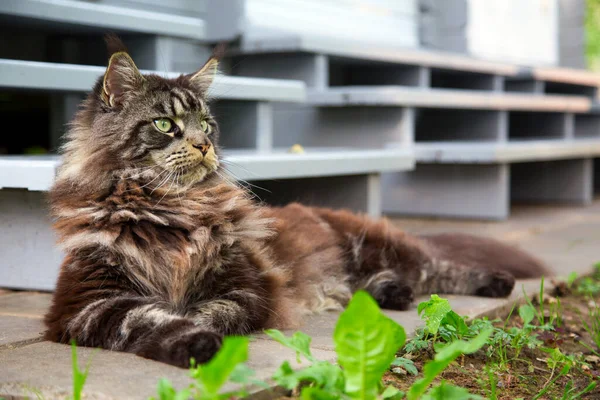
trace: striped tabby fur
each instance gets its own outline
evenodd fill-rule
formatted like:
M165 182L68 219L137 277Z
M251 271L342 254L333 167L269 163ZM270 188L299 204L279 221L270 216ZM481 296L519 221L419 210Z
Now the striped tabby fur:
M306 314L343 308L355 290L366 289L383 307L401 310L408 308L415 295L427 293L456 293L504 297L512 291L515 277L539 276L545 268L529 255L494 241L462 235L411 236L391 226L385 219L373 220L361 215L293 204L282 208L271 208L254 202L248 192L229 182L219 160L218 140L219 130L209 110L207 91L215 73L216 59L211 59L198 73L173 79L141 75L130 57L122 50L113 54L106 72L82 106L72 124L63 150L64 161L50 195L55 227L66 255L59 277L52 307L46 317L48 339L66 344L73 338L80 345L123 351L186 368L193 356L199 363L209 360L219 348L223 334L246 334L260 329L298 327ZM168 117L177 128L163 134L153 120Z

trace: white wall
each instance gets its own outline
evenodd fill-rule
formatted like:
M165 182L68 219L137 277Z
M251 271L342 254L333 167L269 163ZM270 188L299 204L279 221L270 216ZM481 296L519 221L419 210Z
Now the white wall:
M260 36L264 32L272 31L284 34L316 36L321 37L404 47L418 47L418 15L417 0L246 0L247 34Z
M508 62L537 65L551 65L558 64L559 56L559 43L558 0L469 0L468 10L469 14L467 32L468 50L473 56Z

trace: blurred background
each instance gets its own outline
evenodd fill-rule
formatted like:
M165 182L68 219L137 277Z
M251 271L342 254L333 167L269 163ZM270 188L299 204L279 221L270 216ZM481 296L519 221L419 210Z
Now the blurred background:
M600 111L598 95L600 60L600 0L0 0L0 119L5 127L0 138L0 252L6 259L0 267L1 286L51 290L62 254L55 249L44 199L60 160L57 152L69 119L108 63L102 36L113 31L120 35L140 69L170 77L195 71L204 63L216 43L227 42L229 51L221 66L223 73L212 86L213 106L222 131L221 143L230 173L271 205L298 200L308 204L348 208L375 216L442 218L465 220L509 221L516 204L557 204L592 208L600 186Z

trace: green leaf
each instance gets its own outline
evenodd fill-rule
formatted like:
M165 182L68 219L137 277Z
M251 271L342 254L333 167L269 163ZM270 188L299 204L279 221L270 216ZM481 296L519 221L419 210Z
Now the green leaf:
M424 377L416 381L411 387L407 395L407 400L417 400L424 394L427 388L436 377L453 361L462 354L470 354L475 352L485 345L492 332L492 329L486 329L470 341L457 340L449 344L437 353L434 359L425 364L423 371Z
M88 360L85 370L82 372L79 368L78 364L77 351L75 340L72 340L71 343L72 361L73 383L73 400L80 400L82 394L83 388L87 379L88 374L91 363L91 356Z
M387 386L385 390L380 395L383 400L399 400L403 398L405 394L405 393L396 388L392 386Z
M476 395L470 394L467 389L442 382L440 385L433 388L424 396L423 395L422 400L476 400L483 399L483 397Z
M304 387L301 392L301 399L306 400L336 400L341 398L341 394L332 394L325 390L320 389L316 387Z
M173 400L173 399L175 395L175 390L170 382L170 381L165 378L163 378L159 380L159 382L157 388L158 399L161 400Z
M310 346L312 339L310 336L302 332L296 332L290 337L286 337L281 331L274 329L270 329L263 332L281 344L295 351L296 351L297 361L299 363L301 362L300 358L300 354L304 355L308 361L314 362L315 358L311 355Z
M338 357L338 362L343 369L346 387L346 392L349 397L357 399L376 399L378 392L378 386L382 376L389 366L394 357L397 350L404 344L406 336L403 328L395 322L383 315L374 299L364 291L358 291L351 300L347 308L341 315L336 325L334 336L335 347Z
M273 379L278 385L290 390L295 388L302 383L311 383L315 386L333 392L342 392L344 388L344 378L343 373L339 366L330 363L325 361L319 361L305 368L295 371L292 369L288 361L285 361L273 375Z
M451 311L451 307L447 299L440 298L439 296L434 294L435 295L431 295L430 300L420 303L417 308L419 315L423 318L426 323L426 327L429 333L436 334L442 321L447 313Z
M172 385L168 379L163 378L159 380L157 390L158 396L158 400L185 400L189 399L191 395L190 391L186 389L178 392L174 389Z
M469 333L469 329L463 317L462 317L455 312L451 310L446 313L441 322L441 325L446 325L454 327L457 333L461 335L465 335Z
M525 304L521 306L520 306L518 310L520 316L524 323L524 325L528 325L535 317L536 311L534 307L529 304Z
M418 371L414 364L415 363L411 360L403 357L398 357L392 362L391 366L398 366L402 368L412 375L417 375Z
M568 275L567 282L568 286L571 287L575 281L578 277L578 276L577 272L572 272Z
M229 378L229 381L235 383L245 386L248 385L253 385L265 389L269 389L270 385L264 381L259 379L255 379L255 371L243 363L236 365ZM240 391L241 395L244 397L248 395L245 389Z
M201 365L191 369L191 375L197 382L203 397L216 397L222 386L226 383L238 364L245 362L248 358L248 338L244 337L225 337L221 348L218 352L207 364Z

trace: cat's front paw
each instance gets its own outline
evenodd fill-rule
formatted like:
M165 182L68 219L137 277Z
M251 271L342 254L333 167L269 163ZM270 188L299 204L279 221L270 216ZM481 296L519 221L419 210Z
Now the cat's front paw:
M172 343L164 361L175 366L186 368L190 367L190 359L193 358L197 364L206 363L217 353L221 346L222 342L222 336L212 332L204 331L200 331L190 335L186 335Z
M515 279L513 275L507 272L501 271L489 274L489 278L487 283L479 288L475 291L475 295L479 296L488 297L507 297L512 291L515 285Z
M411 287L394 282L390 282L380 289L376 298L380 307L386 309L403 311L408 309L414 300L414 294Z

